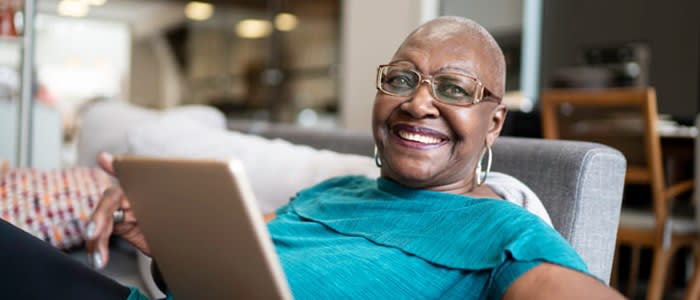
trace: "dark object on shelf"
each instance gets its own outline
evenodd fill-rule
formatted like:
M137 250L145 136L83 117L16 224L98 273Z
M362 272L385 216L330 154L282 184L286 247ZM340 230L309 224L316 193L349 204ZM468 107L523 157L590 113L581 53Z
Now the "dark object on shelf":
M579 66L575 67L566 67L557 69L553 74L551 80L551 87L556 88L607 88L615 85L613 72L603 67Z
M648 46L644 43L626 43L628 44L598 47L591 47L583 49L583 56L584 64L588 66L603 68L607 70L613 75L612 84L613 87L643 87L648 86L649 82L650 51Z

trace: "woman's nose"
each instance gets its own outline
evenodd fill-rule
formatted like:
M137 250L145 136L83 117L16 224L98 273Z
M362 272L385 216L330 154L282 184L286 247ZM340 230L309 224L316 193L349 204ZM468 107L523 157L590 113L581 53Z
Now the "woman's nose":
M425 82L421 82L420 86L419 86L414 95L404 102L401 106L403 110L411 115L415 118L427 118L425 117L433 118L438 117L440 113L436 106L434 104L435 100L430 90L431 89L430 84L422 84Z

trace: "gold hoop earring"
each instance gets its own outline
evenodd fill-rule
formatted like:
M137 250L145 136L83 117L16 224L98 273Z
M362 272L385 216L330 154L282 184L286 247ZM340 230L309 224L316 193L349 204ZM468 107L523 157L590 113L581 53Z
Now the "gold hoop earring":
M491 168L492 164L492 151L490 146L486 145L480 156L475 169L475 182L477 186L481 186L486 180ZM482 171L482 163L485 154L488 154L486 169L485 171Z
M380 168L382 167L382 162L380 157L379 156L377 147L375 144L374 149L374 161L376 166Z

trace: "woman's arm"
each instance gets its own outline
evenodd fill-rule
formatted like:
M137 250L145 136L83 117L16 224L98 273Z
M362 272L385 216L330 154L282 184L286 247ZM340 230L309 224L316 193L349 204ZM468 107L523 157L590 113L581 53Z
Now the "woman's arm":
M615 290L587 275L567 268L552 264L547 263L543 263L527 272L515 281L506 291L503 297L504 300L521 299L624 299L624 297Z

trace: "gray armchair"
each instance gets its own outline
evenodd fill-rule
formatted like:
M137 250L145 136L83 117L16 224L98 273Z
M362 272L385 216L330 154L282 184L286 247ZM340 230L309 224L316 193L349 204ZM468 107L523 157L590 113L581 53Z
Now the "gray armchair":
M610 277L613 260L626 166L625 157L618 151L606 146L593 143L505 137L500 137L494 146L494 170L512 175L525 183L540 197L549 213L554 226L572 245L587 263L592 274L607 283ZM260 123L235 123L228 123L230 129L260 135L271 138L282 138L294 143L341 152L372 156L373 142L370 133L309 130L286 126L278 126Z

